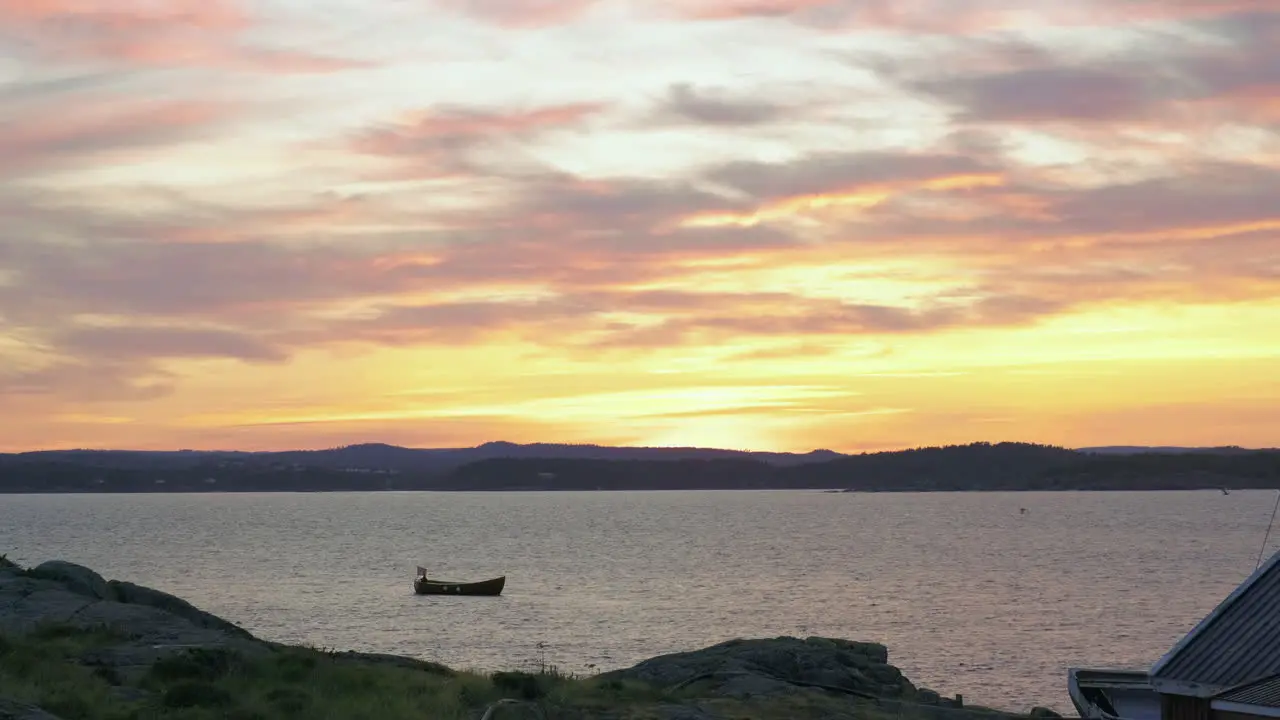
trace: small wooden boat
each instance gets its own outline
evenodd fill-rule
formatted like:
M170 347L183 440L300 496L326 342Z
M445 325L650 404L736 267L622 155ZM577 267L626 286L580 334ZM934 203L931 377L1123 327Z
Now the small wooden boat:
M424 575L415 578L414 585L415 593L421 595L493 596L500 595L505 585L505 576L477 582L455 582L431 580Z

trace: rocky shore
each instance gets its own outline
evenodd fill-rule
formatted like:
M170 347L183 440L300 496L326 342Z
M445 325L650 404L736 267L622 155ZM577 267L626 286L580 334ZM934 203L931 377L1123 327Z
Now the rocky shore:
M654 657L629 668L578 679L546 667L538 672L503 672L487 675L458 672L438 664L397 656L320 650L268 642L173 595L119 580L107 581L91 569L57 560L24 569L0 557L0 720L124 720L181 719L272 720L276 718L494 720L525 718L556 719L712 720L716 718L900 720L995 720L1027 715L974 707L913 684L891 663L884 645L826 638L790 638L734 640L696 651ZM1053 715L1037 707L1029 715Z

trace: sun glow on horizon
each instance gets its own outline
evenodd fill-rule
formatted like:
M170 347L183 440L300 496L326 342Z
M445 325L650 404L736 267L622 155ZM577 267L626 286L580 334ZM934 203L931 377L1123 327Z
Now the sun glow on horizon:
M942 15L874 3L848 16L803 0L652 8L604 3L368 3L313 12L294 3L173 0L167 8L0 2L9 72L0 78L0 379L0 452L63 447L309 449L367 441L456 448L496 440L852 451L1007 438L1056 444L1280 445L1280 117L1275 100L1280 8L1166 1L992 12L988 3L958 0Z

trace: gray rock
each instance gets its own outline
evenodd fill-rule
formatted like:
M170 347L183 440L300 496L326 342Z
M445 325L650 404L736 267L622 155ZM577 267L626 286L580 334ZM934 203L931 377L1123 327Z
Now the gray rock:
M45 563L35 570L0 573L0 633L22 635L48 625L65 625L86 629L107 628L119 635L120 641L88 652L79 660L86 665L99 668L109 676L135 679L159 659L185 652L190 648L221 648L247 654L271 652L270 647L235 625L203 611L169 594L128 583L96 583L97 574L69 563ZM107 600L101 597L103 587L107 588Z
M23 633L32 631L44 624L64 624L84 628L107 627L129 638L136 644L163 646L216 646L257 644L242 631L234 633L195 624L186 618L155 607L93 599L51 581L24 577L0 579L0 632Z
M34 630L39 624L72 622L78 614L87 607L101 601L67 589L62 583L19 575L2 575L0 579L0 633L23 633Z
M376 664L389 665L410 670L427 672L433 674L449 677L456 675L455 671L439 663L391 654L350 651L343 651L329 654L336 660L348 660L366 664Z
M733 640L700 650L661 656L644 661L628 669L604 673L601 677L636 680L664 687L708 681L715 693L739 697L785 693L801 687L826 689L859 696L896 698L915 695L916 690L898 669L887 664L887 650L883 645L835 639L781 637L776 639Z
M657 711L662 720L717 720L717 717L700 708L686 705L658 705Z
M793 693L799 690L799 687L787 681L752 673L745 672L741 674L725 677L718 688L718 693L726 696L744 700L754 697L770 696Z
M127 582L113 580L108 583L112 599L122 603L143 605L158 609L185 619L195 625L219 631L245 639L254 639L249 632L232 623L209 613L200 610L184 600L168 593Z
M0 720L60 720L60 718L45 711L36 706L11 700L0 698Z
M28 575L32 577L57 581L73 592L97 599L109 599L111 595L107 581L94 571L86 567L65 561L54 560L42 563L31 570Z
M1038 706L1031 709L1029 715L1034 718L1062 718L1063 716L1057 712L1047 707Z

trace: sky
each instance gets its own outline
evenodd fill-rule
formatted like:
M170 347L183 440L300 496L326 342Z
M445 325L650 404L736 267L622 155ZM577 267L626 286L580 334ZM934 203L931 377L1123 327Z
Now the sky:
M1274 446L1280 443L1280 9L1273 0L196 0L0 0L0 451L87 447L242 449L318 448L373 441L423 447L464 447L495 440L844 452L1008 439L1068 446L1147 444Z

